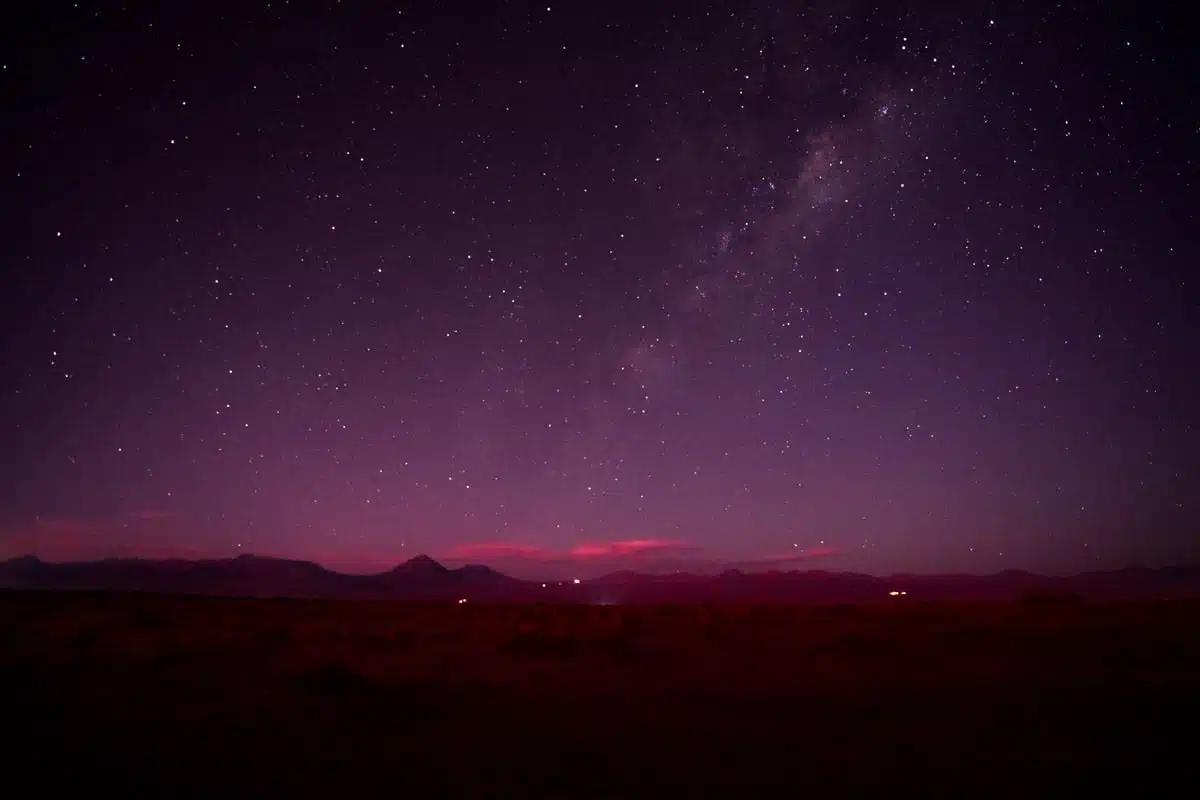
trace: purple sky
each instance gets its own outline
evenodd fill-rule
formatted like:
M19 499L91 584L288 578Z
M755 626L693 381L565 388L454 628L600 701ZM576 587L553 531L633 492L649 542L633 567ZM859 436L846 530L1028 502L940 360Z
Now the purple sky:
M561 574L626 565L726 562L809 564L865 572L1027 569L1056 572L1197 559L1196 393L1187 354L1196 349L1196 101L1184 94L1183 21L1142 9L915 3L903 14L837 1L810 3L480 4L478 13L432 4L135 3L46 3L4 28L3 39L4 368L0 382L0 557L285 555L355 570L387 567L416 553Z

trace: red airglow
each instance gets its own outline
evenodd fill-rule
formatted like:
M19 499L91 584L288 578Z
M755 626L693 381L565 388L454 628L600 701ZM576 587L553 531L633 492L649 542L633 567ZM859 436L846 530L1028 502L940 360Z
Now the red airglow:
M562 554L552 549L514 543L494 542L459 544L452 552L452 557L462 559L478 559L517 558L533 560L547 560L552 558L561 557Z
M590 543L579 545L571 549L568 554L573 557L580 558L590 558L610 556L623 556L671 551L676 552L693 549L690 545L684 542L673 540L644 539L623 540L600 543Z
M504 558L517 558L540 561L567 559L587 560L608 557L625 557L641 555L690 552L697 548L686 542L675 540L651 539L632 539L585 543L563 550L515 543L497 542L472 543L460 545L453 550L452 557L485 559Z

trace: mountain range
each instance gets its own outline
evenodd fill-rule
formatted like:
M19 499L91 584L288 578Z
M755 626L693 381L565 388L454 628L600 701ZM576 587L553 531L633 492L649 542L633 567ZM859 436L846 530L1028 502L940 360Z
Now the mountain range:
M470 565L451 570L426 556L418 556L384 573L362 576L334 572L312 562L250 555L228 559L182 560L109 559L89 562L51 563L27 556L0 563L0 588L35 590L75 590L143 592L161 594L190 594L219 596L372 599L417 599L440 600L458 599L465 595L496 597L520 586L521 582L482 566Z
M422 554L385 572L369 575L344 575L311 562L250 555L228 559L196 560L111 559L87 562L50 563L29 555L0 563L0 589L106 591L207 595L211 596L446 601L621 603L644 602L830 602L843 603L900 600L1000 600L1035 597L1128 598L1200 598L1200 566L1128 569L1055 577L1011 570L991 575L895 575L887 577L815 570L748 572L733 568L715 575L683 573L653 574L623 571L580 582L519 580L478 564L449 568Z

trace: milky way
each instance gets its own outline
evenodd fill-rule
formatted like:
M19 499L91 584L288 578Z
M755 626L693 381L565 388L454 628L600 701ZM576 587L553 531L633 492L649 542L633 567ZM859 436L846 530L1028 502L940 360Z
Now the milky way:
M1183 22L1143 11L919 3L881 13L855 1L806 4L647 4L581 8L512 3L465 17L428 8L157 7L51 3L4 35L6 242L10 277L5 299L0 557L219 556L250 552L314 559L340 569L374 569L424 551L447 560L484 560L517 573L587 574L625 566L662 569L730 562L870 571L1068 571L1195 559L1196 431L1187 355L1195 345L1195 104L1173 92L1187 49L1171 39Z

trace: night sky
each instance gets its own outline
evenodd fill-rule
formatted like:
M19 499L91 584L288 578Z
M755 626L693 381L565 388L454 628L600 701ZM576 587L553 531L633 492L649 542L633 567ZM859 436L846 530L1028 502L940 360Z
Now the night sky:
M0 383L0 558L29 553L56 560L121 556L225 557L245 552L310 559L347 571L382 569L422 552L450 562L481 561L521 574L720 562L859 571L1068 571L1183 562L1199 558L1196 385L1198 112L1186 22L1151 4L886 4L886 13L858 1L681 3L285 3L40 3L5 24L2 36L3 355Z

